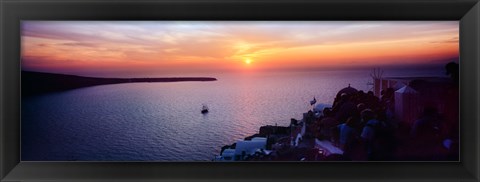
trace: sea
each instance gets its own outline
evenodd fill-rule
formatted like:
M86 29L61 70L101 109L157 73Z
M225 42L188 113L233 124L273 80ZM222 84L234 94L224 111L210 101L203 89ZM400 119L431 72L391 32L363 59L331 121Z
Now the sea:
M301 119L303 114L312 108L310 102L315 97L317 103L332 104L335 96L340 89L350 86L366 92L372 89L371 70L295 71L261 72L212 73L200 76L215 76L218 81L204 82L129 83L94 86L22 98L21 103L21 161L148 161L171 162L210 161L219 154L222 146L232 144L258 132L260 127L266 125L288 126L291 118ZM442 69L430 69L428 70L386 71L384 76L446 76ZM202 105L209 106L209 113L201 114Z

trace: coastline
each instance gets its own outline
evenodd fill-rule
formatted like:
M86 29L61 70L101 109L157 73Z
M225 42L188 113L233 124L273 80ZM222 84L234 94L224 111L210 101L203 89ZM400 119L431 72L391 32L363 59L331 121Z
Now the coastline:
M27 96L36 95L45 93L62 91L80 88L100 85L113 84L127 83L150 82L180 82L193 81L198 82L215 81L218 79L211 77L171 77L149 78L108 78L88 77L72 75L60 74L37 72L25 71L21 71L21 85L22 95Z

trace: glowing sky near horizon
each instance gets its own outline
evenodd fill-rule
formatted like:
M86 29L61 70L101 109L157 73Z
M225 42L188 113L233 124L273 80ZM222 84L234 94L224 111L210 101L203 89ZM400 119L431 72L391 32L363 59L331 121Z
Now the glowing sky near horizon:
M210 21L22 21L22 69L25 70L95 76L138 76L159 75L163 73L186 73L216 71L250 70L333 68L350 67L372 67L400 65L446 64L445 60L459 57L459 28L458 21L319 21L293 22L282 21L268 22L252 22L244 21L238 22Z

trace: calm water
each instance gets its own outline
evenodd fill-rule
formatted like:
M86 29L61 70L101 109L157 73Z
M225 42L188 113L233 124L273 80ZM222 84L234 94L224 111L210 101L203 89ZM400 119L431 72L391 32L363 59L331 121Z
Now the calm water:
M292 72L255 74L251 73L221 74L213 75L218 81L210 82L144 83L135 83L106 85L83 88L22 99L22 160L27 161L65 160L94 161L208 161L218 154L222 146L235 142L257 132L261 125L288 125L291 118L301 119L302 114L310 109L309 101L315 96L318 102L331 104L336 93L349 84L357 89L368 91L367 82L371 81L370 71L321 71L319 72ZM202 104L207 104L211 111L204 116L200 113Z

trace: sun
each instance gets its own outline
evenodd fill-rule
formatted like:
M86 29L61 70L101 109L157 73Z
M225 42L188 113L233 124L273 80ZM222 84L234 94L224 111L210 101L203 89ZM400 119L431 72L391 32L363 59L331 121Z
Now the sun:
M246 58L244 62L247 64L251 64L252 62L252 60L248 58L247 59Z

